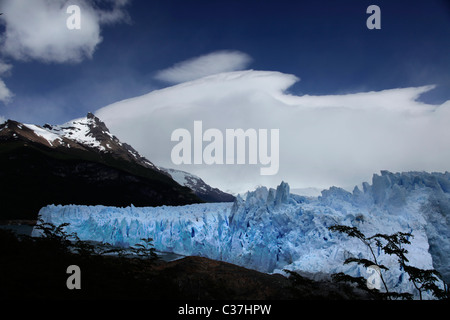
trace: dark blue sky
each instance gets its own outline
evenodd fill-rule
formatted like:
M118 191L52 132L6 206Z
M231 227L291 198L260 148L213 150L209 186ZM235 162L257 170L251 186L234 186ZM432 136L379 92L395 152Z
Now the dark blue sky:
M5 61L14 67L3 80L15 97L7 104L0 102L0 115L22 121L38 123L61 123L119 100L140 95L168 85L155 79L156 72L184 60L220 50L236 50L247 54L253 59L248 68L259 70L272 70L295 75L302 79L289 90L296 95L338 94L435 84L437 88L420 97L426 103L439 104L450 99L450 2L445 0L407 1L324 0L306 1L231 0L227 1L206 0L154 1L133 0L126 8L130 22L102 26L101 34L103 38L92 58L78 63L45 63L33 60L21 61L4 56ZM381 8L381 30L368 30L366 9L373 3Z

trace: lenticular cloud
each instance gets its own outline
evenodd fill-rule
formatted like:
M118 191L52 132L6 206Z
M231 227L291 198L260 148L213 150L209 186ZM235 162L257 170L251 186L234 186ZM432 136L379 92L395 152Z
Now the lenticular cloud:
M246 68L251 61L251 57L246 54L238 51L217 51L209 54L194 58L178 63L171 67L160 71L156 74L155 78L164 81L171 83L180 83L193 80L215 74L240 70Z
M450 160L450 132L447 128L450 118L450 101L438 106L421 103L417 99L422 93L432 90L433 86L394 89L375 92L364 92L344 95L298 96L287 94L286 90L299 80L296 76L277 72L247 70L216 74L160 90L153 91L145 95L118 102L100 109L96 113L120 139L129 143L157 165L185 170L201 176L206 182L223 189L238 192L252 189L257 185L276 186L281 180L288 181L293 188L312 187L324 188L334 185L350 188L361 181L369 180L373 173L384 169L392 171L446 171ZM260 176L260 166L247 164L235 165L174 165L171 161L171 151L175 144L171 139L171 133L180 127L193 132L194 121L202 121L204 130L214 128L223 132L227 129L279 129L279 172L272 176ZM203 142L203 149L209 143Z

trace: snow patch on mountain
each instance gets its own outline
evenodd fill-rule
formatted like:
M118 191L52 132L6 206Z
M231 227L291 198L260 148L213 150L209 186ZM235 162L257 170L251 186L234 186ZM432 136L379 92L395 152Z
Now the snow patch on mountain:
M187 173L187 172L182 171L173 169L162 169L164 170L171 175L171 176L175 181L181 185L191 187L193 186L193 178L198 178L198 177Z
M62 138L58 135L54 133L37 126L32 124L24 124L24 126L31 130L37 135L47 140L51 147L55 141L56 140L62 141ZM22 126L18 126L21 130L22 128Z
M101 144L99 140L95 137L91 131L91 129L97 125L95 119L86 117L74 120L62 125L48 126L46 127L50 129L49 131L77 142L90 147L99 149L101 152L106 150L105 146ZM107 132L103 130L103 134L106 134Z
M108 149L112 149L111 143L102 143L102 141L110 140L121 146L122 144L116 137L112 135L104 124L90 112L87 117L85 117L73 120L61 125L53 125L45 124L44 129L40 128L41 131L44 130L60 138L63 137L71 140L91 148L95 148L103 152Z
M165 168L159 167L159 169L168 174L178 183L183 186L187 187L194 191L201 199L207 202L230 202L234 201L235 197L216 188L214 188L207 184L199 177L190 173L183 171L169 168Z

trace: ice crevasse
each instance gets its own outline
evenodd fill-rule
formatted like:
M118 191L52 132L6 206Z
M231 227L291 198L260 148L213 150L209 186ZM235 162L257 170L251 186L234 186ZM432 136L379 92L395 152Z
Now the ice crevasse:
M368 236L378 233L392 234L399 231L412 233L411 244L406 247L410 264L423 269L436 269L441 273L446 282L450 282L450 173L432 173L418 172L396 173L382 171L380 175L373 175L372 184L362 183L362 190L357 187L351 192L335 187L322 191L322 196L311 198L291 194L287 183L283 182L276 189L261 187L252 192L248 192L245 198L238 196L234 203L210 203L181 206L141 207L132 206L124 208L99 206L59 205L50 205L41 209L38 215L45 221L55 224L68 223L67 232L76 232L81 239L105 242L117 245L128 246L140 242L141 238L153 238L153 244L158 251L171 252L183 255L197 255L228 262L265 272L280 272L284 269L295 270L317 275L344 272L350 275L368 277L365 269L353 264L343 265L343 261L349 257L371 258L369 251L359 240L328 231L328 227L338 224L357 227ZM415 291L394 257L376 251L378 261L390 268L386 281L389 287L402 291ZM35 229L32 235L38 235L40 231Z

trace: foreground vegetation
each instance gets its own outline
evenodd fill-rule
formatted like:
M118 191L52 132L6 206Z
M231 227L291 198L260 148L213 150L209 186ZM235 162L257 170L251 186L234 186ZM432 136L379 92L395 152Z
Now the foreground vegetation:
M67 224L57 226L39 221L37 227L42 233L42 237L34 237L19 235L7 230L0 230L0 299L120 299L219 300L249 299L254 300L289 300L293 299L312 300L363 300L384 299L378 292L346 283L331 281L315 281L304 277L288 270L289 278L279 274L266 274L224 262L198 257L190 257L168 262L159 259L152 244L152 239L142 239L143 242L125 250L106 244L100 245L80 240L76 234L67 234L64 230ZM69 287L68 283L72 275L69 271L73 270L72 265L82 272L79 287Z
M375 267L379 275L384 291L378 290L382 288L368 288L367 281L362 277L353 277L343 273L333 274L334 281L350 282L354 283L361 289L370 291L381 299L400 299L411 300L414 296L408 292L397 292L393 291L388 287L383 275L384 272L389 272L389 268L378 261L375 252L384 252L385 254L395 256L398 262L398 267L406 273L409 280L417 291L420 300L422 300L424 292L429 292L437 299L449 299L449 291L448 286L442 279L441 275L434 269L425 270L410 265L407 256L408 251L404 246L410 244L409 239L413 237L411 233L398 232L391 235L382 234L378 233L369 237L362 233L358 228L341 225L336 225L329 227L330 231L342 233L349 237L358 239L366 246L371 254L369 258L362 258L350 257L345 260L344 264L356 263L366 268ZM443 282L443 289L438 285Z
M40 221L37 226L42 232L42 237L19 236L10 231L0 230L0 299L154 299L187 299L191 300L220 299L286 300L293 299L321 300L340 299L371 299L370 295L356 291L350 286L329 281L312 281L294 273L288 278L278 274L270 275L223 262L199 257L188 257L169 262L158 260L150 239L143 239L141 243L126 251L107 245L96 245L79 239L76 234L67 234L64 230L67 224L58 226ZM69 289L67 284L72 276L68 271L69 266L77 266L81 272L80 289Z

